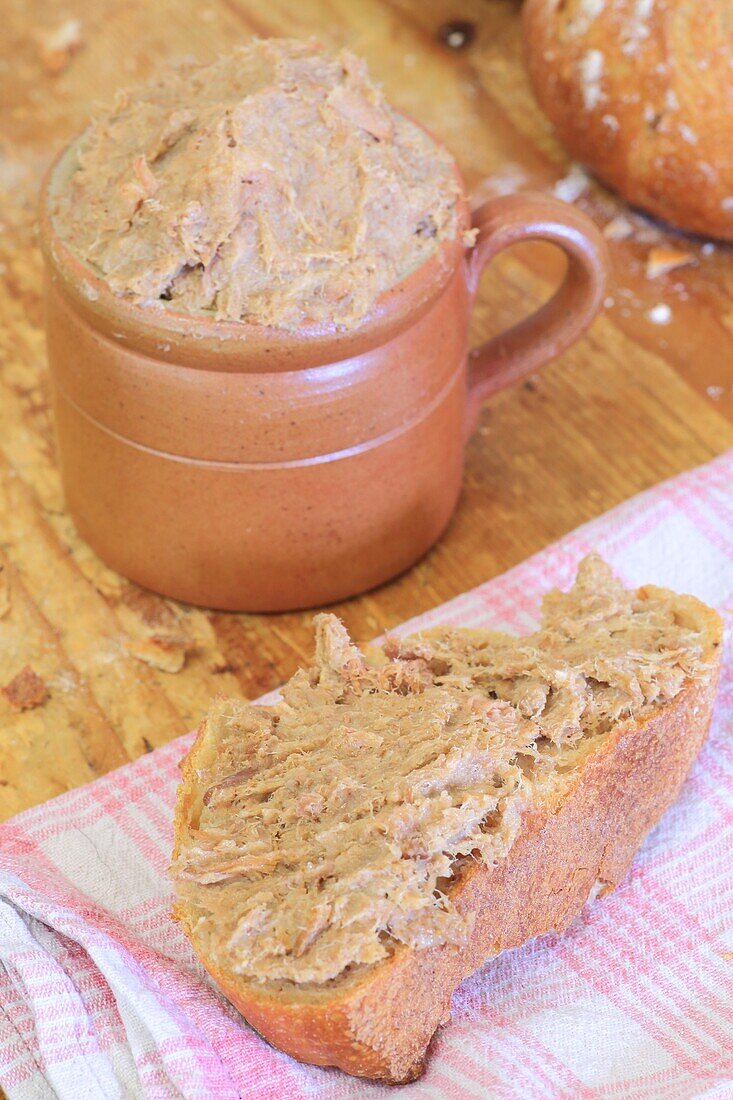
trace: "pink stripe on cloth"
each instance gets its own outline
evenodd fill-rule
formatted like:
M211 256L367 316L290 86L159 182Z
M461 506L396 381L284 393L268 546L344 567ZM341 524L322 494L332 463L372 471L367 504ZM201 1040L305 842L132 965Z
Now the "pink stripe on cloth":
M12 1099L141 1097L159 1100L238 1097L268 1100L379 1100L384 1097L513 1100L679 1100L733 1097L733 669L727 642L721 690L711 736L677 803L647 840L625 882L608 898L588 906L565 937L545 936L488 964L456 991L452 1025L437 1036L423 1079L398 1091L298 1063L265 1044L211 985L170 914L171 892L166 876L179 760L191 743L190 734L81 789L70 792L0 825L0 1082ZM733 604L733 457L733 451L623 504L507 573L402 626L400 633L439 623L531 630L545 589L571 584L579 558L595 547L628 583L652 582L698 595L730 618Z

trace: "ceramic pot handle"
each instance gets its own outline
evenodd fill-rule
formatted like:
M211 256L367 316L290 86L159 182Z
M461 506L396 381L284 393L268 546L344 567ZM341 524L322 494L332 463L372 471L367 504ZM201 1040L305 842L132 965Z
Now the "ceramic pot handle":
M606 241L591 220L573 206L541 194L523 193L489 200L473 213L473 226L478 229L478 237L468 256L468 280L471 293L475 296L483 268L498 252L518 242L533 239L548 241L558 246L566 253L568 262L564 280L552 298L529 317L469 353L468 433L473 430L481 403L490 395L539 369L562 352L578 338L596 315L603 301L609 260Z

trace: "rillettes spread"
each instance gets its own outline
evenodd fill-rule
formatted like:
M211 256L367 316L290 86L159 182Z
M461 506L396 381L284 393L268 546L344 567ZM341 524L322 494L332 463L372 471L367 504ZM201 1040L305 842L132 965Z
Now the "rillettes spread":
M480 859L489 864L504 857L514 842L525 807L538 806L572 780L573 769L626 719L641 721L655 708L670 703L705 665L703 632L682 598L660 589L627 590L595 554L584 560L570 592L551 591L544 600L541 628L524 638L486 630L447 629L384 643L382 662L362 655L333 615L318 616L315 666L292 677L277 704L265 708L222 698L213 704L197 758L198 797L189 805L182 843L173 867L178 897L186 906L201 953L223 968L257 981L321 985L346 975L351 968L385 959L399 942L415 948L466 943L473 918L455 907L448 884L465 861Z
M358 324L382 294L426 260L442 241L457 235L459 185L452 158L421 129L394 111L370 78L363 62L346 50L330 56L311 41L255 40L230 55L205 65L186 63L164 72L150 86L118 96L113 106L97 115L75 147L71 175L55 195L54 226L74 253L97 270L115 293L141 303L187 312L210 311L218 318L293 328L309 323Z

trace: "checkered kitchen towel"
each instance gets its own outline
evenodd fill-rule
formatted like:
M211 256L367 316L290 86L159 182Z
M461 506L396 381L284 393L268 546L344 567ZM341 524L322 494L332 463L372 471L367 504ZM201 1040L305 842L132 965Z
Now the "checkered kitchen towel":
M210 985L169 913L170 888L166 878L178 761L191 742L187 736L104 778L20 815L0 828L0 1082L12 1098L91 1100L104 1097L354 1100L453 1098L660 1100L733 1096L733 666L729 650L712 735L673 809L649 837L624 884L612 895L589 906L564 937L549 935L497 958L464 984L454 997L453 1024L440 1032L422 1081L394 1090L297 1063L266 1045ZM569 585L580 557L596 547L629 584L651 581L695 594L729 614L733 597L733 452L629 501L508 573L406 625L404 629L440 622L529 630L536 617L539 597L550 585Z

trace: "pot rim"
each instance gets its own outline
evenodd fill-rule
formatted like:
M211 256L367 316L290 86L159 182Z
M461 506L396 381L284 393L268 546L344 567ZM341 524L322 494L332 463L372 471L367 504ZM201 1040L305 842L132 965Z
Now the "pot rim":
M294 370L332 363L357 355L386 342L420 318L443 291L469 250L461 238L472 222L464 183L458 165L454 165L459 188L457 203L458 222L455 237L443 241L438 249L401 281L383 292L363 319L353 329L344 329L333 323L301 325L293 330L242 321L224 321L214 317L170 309L165 302L158 306L137 303L115 294L101 274L74 253L55 227L51 203L59 178L85 130L63 148L47 169L40 190L40 241L48 276L70 302L102 334L153 357L181 365L213 370L261 370L263 355L273 355L268 364L268 370ZM439 146L443 147L426 128L410 118ZM227 361L212 363L212 354L217 355Z

